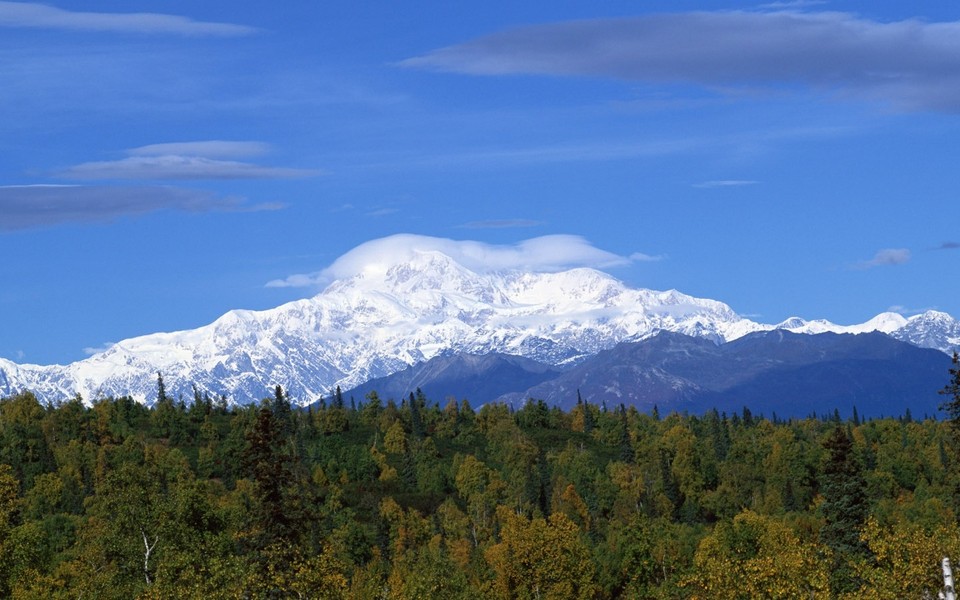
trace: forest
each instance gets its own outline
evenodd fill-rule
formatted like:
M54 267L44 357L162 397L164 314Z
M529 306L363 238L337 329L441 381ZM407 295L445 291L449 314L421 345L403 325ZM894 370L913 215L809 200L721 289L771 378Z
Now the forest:
M569 412L532 400L517 411L499 403L473 408L466 399L425 397L420 391L400 399L344 398L339 390L307 409L296 408L280 386L258 404L234 407L197 389L191 398L170 398L158 373L156 401L150 409L128 397L44 403L27 391L0 400L0 597L17 599L102 598L489 598L493 599L742 598L932 599L943 586L939 562L944 555L960 561L960 367L954 359L941 418L839 418L839 413L786 420L751 413L643 414L632 408L598 406L581 397Z

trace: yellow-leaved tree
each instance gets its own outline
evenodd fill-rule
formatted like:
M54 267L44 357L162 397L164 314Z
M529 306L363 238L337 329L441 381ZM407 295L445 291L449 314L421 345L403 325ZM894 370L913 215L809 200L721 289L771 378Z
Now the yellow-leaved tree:
M960 559L960 532L953 523L944 522L930 528L904 519L890 526L881 526L875 519L869 518L861 535L873 555L872 560L865 560L859 565L858 574L862 582L860 589L844 597L848 599L894 600L906 598L936 597L936 593L943 585L940 563L943 556L952 556L955 563Z
M582 541L580 529L564 513L555 513L547 519L539 518L528 519L501 505L497 510L497 516L501 525L500 542L488 548L483 556L495 575L491 591L494 598L525 600L540 599L592 599L597 590L595 579L595 567L586 544Z
M696 552L694 575L684 582L684 586L692 591L691 598L715 600L745 600L769 598L806 600L829 597L829 578L824 557L828 550L817 542L803 540L781 520L747 510L735 516L733 520L718 523L713 532L701 541Z

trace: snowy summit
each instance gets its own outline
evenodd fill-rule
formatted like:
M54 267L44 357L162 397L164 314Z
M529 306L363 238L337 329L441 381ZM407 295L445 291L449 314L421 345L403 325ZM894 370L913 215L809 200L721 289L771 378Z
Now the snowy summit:
M296 402L306 404L331 393L338 385L345 390L440 355L458 353L485 354L495 352L522 356L553 365L569 364L625 341L639 341L665 329L722 343L755 331L779 328L802 333L880 331L913 343L946 351L960 344L960 325L947 314L930 312L909 318L886 312L861 325L843 326L794 318L777 325L764 325L742 317L721 301L695 298L678 292L630 288L613 276L587 265L614 266L631 260L600 250L573 236L547 236L507 247L402 234L367 243L342 256L324 271L271 282L267 285L327 285L318 295L263 311L232 310L207 326L187 331L154 334L125 340L90 358L64 366L18 365L0 358L0 395L30 388L44 400L59 400L80 394L87 401L106 395L130 394L147 404L155 400L156 374L162 372L169 394L191 398L193 387L245 404L268 395L275 384L282 385Z

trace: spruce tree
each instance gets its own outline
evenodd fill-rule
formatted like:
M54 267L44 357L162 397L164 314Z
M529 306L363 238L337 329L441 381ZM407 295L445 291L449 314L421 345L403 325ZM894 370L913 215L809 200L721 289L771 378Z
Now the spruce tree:
M408 408L410 416L411 430L411 434L417 438L422 438L425 433L424 427L420 411L420 401L424 396L418 387L416 397L412 391L409 396Z
M856 578L852 564L853 559L866 556L868 552L866 545L859 537L868 512L868 505L865 490L866 486L861 467L855 456L852 441L842 426L837 425L824 443L828 455L824 466L821 484L822 503L820 507L825 521L820 533L821 541L834 552L834 563L831 575L831 588L835 595L854 590L857 586Z
M591 406L588 402L584 402L579 389L577 391L577 403L582 412L583 420L583 432L587 434L591 433L595 426L595 421Z
M289 397L284 391L280 385L275 385L274 397L271 403L270 407L277 424L280 435L282 439L288 438L293 432L294 426L292 409Z
M952 366L949 371L951 377L949 382L938 393L949 398L939 406L940 410L946 412L953 435L949 441L952 442L954 463L960 463L960 355L955 351L952 357ZM960 481L953 484L952 498L951 499L959 523L960 521Z
M620 453L619 460L629 464L635 462L635 453L629 433L629 424L625 407L622 403L619 408L620 426Z
M955 351L952 357L952 361L953 367L948 370L951 376L950 382L944 388L939 391L940 394L948 397L948 400L940 405L940 409L946 412L951 425L955 432L960 432L960 355Z
M258 553L271 544L281 540L289 542L297 539L296 517L286 499L285 488L292 481L291 457L283 443L279 425L268 402L263 402L253 421L245 433L245 445L241 457L244 471L254 484L257 501L249 534L244 538L250 549Z
M584 403L583 408L583 416L584 422L583 427L584 433L588 434L592 432L595 427L595 419L593 413L592 406L588 403Z
M161 372L158 371L157 376L157 404L161 404L166 403L169 399L166 393L165 385L162 376Z
M404 484L409 492L416 492L418 483L415 457L410 444L406 444L404 450L401 471L401 476Z

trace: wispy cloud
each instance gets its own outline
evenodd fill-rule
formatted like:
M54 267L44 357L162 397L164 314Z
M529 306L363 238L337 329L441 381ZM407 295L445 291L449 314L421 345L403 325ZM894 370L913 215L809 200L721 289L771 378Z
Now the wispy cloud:
M901 305L893 305L887 308L888 312L895 312L904 315L912 315L924 313L932 310L936 310L936 307L915 308L911 308Z
M855 264L853 268L860 270L883 266L890 266L906 264L911 258L911 250L903 248L895 249L882 249L877 252L872 259L859 262Z
M81 350L85 355L90 356L101 353L105 352L114 346L116 342L107 342L98 347L85 347Z
M960 242L947 241L943 243L935 249L939 250L949 250L960 249Z
M395 214L399 212L399 208L387 207L372 210L365 213L366 216L376 218L383 217Z
M134 156L114 161L89 162L73 166L58 172L57 176L64 179L89 180L213 180L236 179L269 179L307 177L319 175L321 171L302 169L264 166L246 162L228 161L195 156L166 155L168 156Z
M466 167L473 169L489 165L515 164L547 164L595 161L599 162L629 159L640 157L656 157L680 154L699 149L711 141L706 138L690 137L686 138L669 138L660 140L624 141L585 141L566 144L554 144L541 146L503 147L477 150L472 148L461 152L434 154L404 159L401 163L409 166L446 167ZM392 168L398 163L388 163L369 165L373 167L388 166Z
M817 6L827 4L827 0L791 0L787 1L779 1L766 3L759 5L759 8L772 10L793 9L800 9L812 6Z
M119 187L103 186L68 186L28 185L28 186L0 186L0 231L14 231L70 223L106 222L124 216L140 215L163 210L172 210L189 212L278 210L284 206L278 203L252 204L242 198L218 196L210 192L185 188L164 186Z
M753 180L712 180L694 184L693 187L697 188L708 189L717 188L738 187L749 186L758 184L760 182Z
M734 151L784 142L831 139L858 131L850 124L839 126L813 126L768 128L717 135L681 135L629 140L583 140L560 144L522 146L512 145L483 149L472 147L435 153L402 155L394 159L367 163L361 166L370 169L422 168L464 168L474 170L491 166L598 162L667 157L699 152L708 149L716 151Z
M470 229L496 229L523 228L534 227L544 225L543 221L532 220L528 219L501 219L499 220L492 220L472 221L458 226L459 228Z
M520 270L539 272L554 272L569 268L585 266L603 268L626 265L635 261L656 259L639 253L625 257L597 248L579 235L550 235L525 240L513 245L498 245L475 241L463 241L408 234L400 234L364 243L343 255L327 268L313 273L297 274L267 282L266 287L284 288L293 287L320 287L336 280L350 277L363 272L381 272L393 265L410 259L422 252L442 252L467 268L480 272Z
M643 253L638 252L634 252L628 257L631 262L656 262L664 259L665 257L662 255L650 255Z
M236 141L211 140L203 141L152 144L128 150L127 153L132 156L167 156L174 155L201 156L209 158L240 158L266 155L270 150L270 145L262 142L252 141Z
M105 32L129 34L161 34L187 36L209 36L228 37L248 35L258 32L257 28L227 23L197 21L183 16L155 13L115 13L72 11L38 3L0 1L0 27L50 29L81 31L101 33Z
M112 161L87 162L61 170L55 175L64 179L91 180L204 180L244 179L270 179L318 176L323 172L317 170L267 166L246 162L222 159L265 154L270 149L267 144L256 142L201 141L193 142L155 144L127 150L128 157Z
M729 11L659 14L630 18L585 20L516 28L436 50L400 62L400 66L477 75L527 74L601 76L657 83L691 83L718 90L785 88L798 85L892 104L906 110L960 111L960 21L932 23L913 19L886 23L838 12L801 12L794 10Z

